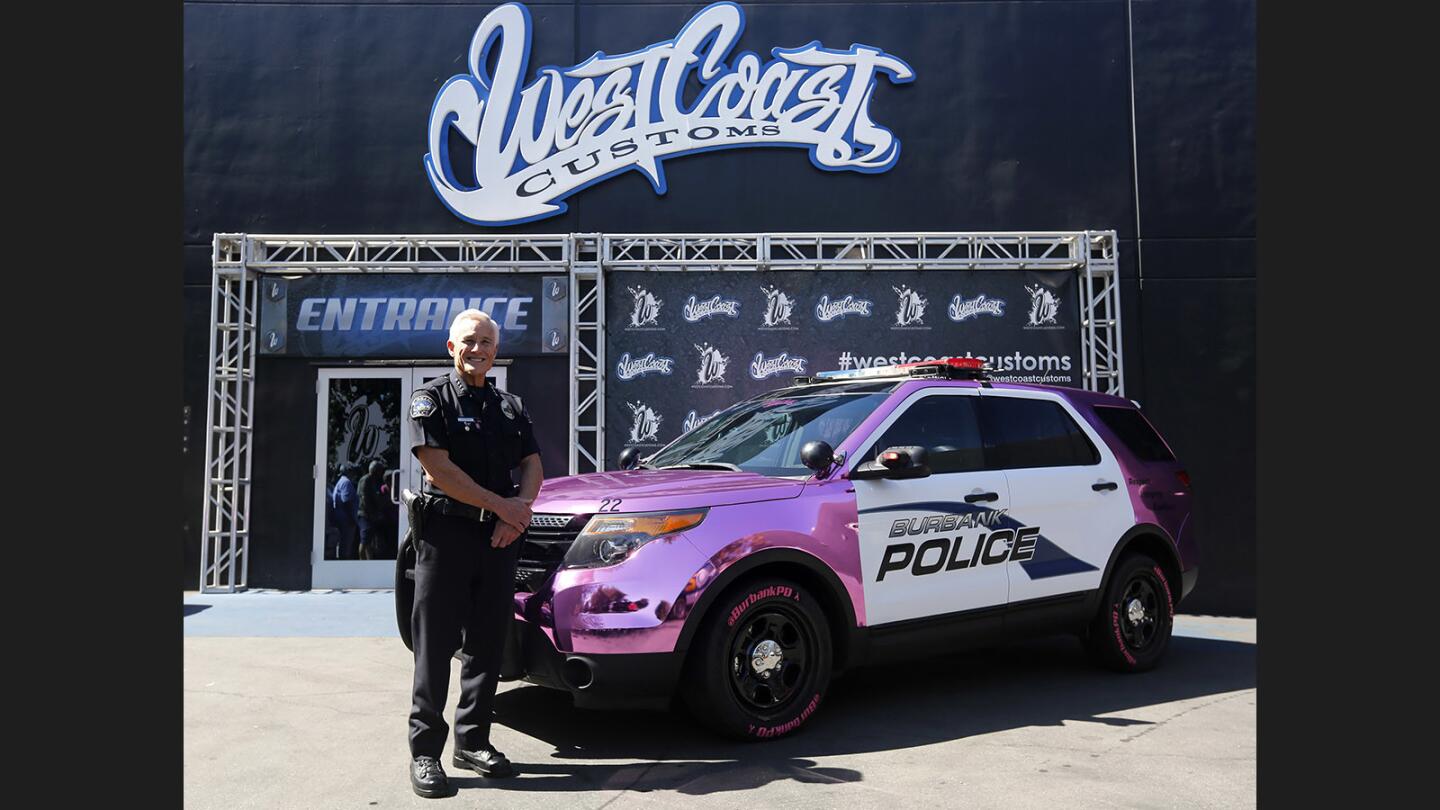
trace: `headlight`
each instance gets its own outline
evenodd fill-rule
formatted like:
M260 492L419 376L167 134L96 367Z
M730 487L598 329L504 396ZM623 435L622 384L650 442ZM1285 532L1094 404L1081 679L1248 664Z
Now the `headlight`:
M597 515L592 517L568 550L564 559L564 565L573 568L585 568L609 566L623 561L636 549L656 538L688 529L701 524L709 509L672 512L625 515Z

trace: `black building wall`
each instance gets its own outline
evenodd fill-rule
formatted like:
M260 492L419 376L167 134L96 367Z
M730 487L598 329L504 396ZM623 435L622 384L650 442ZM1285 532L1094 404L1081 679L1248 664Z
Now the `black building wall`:
M747 28L735 51L798 46L816 38L832 49L863 41L907 60L917 76L908 86L879 82L869 112L904 144L898 165L877 175L819 171L796 149L734 149L667 160L668 193L660 198L638 173L622 174L573 196L563 216L489 232L905 231L1115 229L1121 238L1126 387L1190 467L1197 495L1196 529L1205 542L1201 580L1187 611L1253 615L1255 601L1255 68L1254 3L1248 0L842 3L742 2ZM436 90L463 66L470 35L492 4L353 2L276 4L242 2L185 4L184 99L185 146L184 305L187 338L184 405L191 409L182 495L188 519L179 529L189 588L198 580L211 238L216 231L263 233L487 233L456 218L439 203L422 171L426 123ZM530 66L574 64L598 50L616 54L670 38L704 3L529 3L535 29ZM251 571L252 584L293 587L294 554L308 560L309 526L271 533L258 509L265 482L256 482ZM259 433L275 429L265 409L256 409Z

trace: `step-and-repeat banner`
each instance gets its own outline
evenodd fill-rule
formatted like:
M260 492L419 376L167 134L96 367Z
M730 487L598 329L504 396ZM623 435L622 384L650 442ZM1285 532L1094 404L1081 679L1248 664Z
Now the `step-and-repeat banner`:
M634 445L646 456L736 401L789 384L795 376L951 357L984 357L998 380L1081 387L1079 287L1072 271L926 271L882 271L684 272L612 271L606 275L606 380L607 468L613 468L620 449Z

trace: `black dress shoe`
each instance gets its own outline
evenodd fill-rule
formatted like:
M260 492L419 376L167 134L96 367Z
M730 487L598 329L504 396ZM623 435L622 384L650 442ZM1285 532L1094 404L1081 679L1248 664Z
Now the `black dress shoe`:
M515 768L504 754L492 748L473 750L466 750L458 748L454 748L452 763L456 767L467 768L475 771L488 778L503 778L515 775Z
M410 778L414 792L421 797L430 798L444 797L450 795L451 789L447 778L438 759L434 757L420 756L412 760L410 771Z

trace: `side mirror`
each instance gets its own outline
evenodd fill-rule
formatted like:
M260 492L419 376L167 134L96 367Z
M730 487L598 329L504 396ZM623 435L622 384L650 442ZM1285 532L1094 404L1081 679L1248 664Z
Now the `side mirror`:
M619 453L617 460L618 469L625 470L633 469L638 466L640 459L640 453L638 448L634 447L627 447Z
M819 474L823 474L830 469L834 462L834 452L832 447L825 441L816 440L808 442L801 447L800 456L803 465Z
M880 479L900 480L927 477L932 474L927 461L925 448L920 446L892 446L880 453L878 460L858 465L850 474L851 480Z

